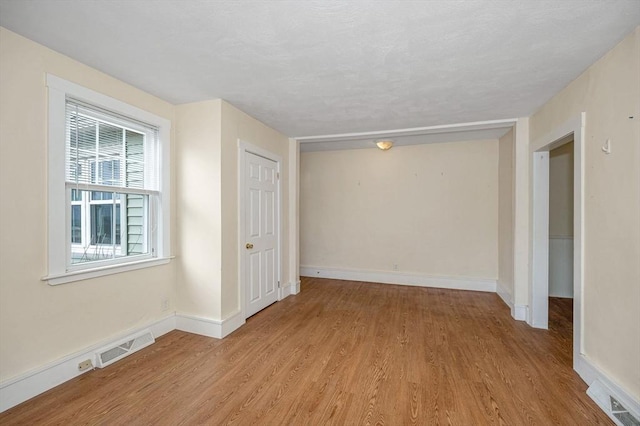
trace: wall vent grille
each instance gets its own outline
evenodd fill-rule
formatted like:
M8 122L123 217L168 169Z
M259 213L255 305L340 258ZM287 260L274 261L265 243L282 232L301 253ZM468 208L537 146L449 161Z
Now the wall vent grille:
M99 368L103 368L141 349L154 343L155 339L149 328L140 332L120 340L108 346L102 348L96 352L96 357L97 361L96 366Z

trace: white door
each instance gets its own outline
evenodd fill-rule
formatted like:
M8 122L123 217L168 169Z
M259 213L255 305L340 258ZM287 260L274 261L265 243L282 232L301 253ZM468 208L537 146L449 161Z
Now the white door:
M278 174L276 162L249 152L245 152L245 188L244 192L245 202L245 225L244 258L245 298L246 318L254 314L277 301L278 295L279 254L278 239L279 234L278 189Z

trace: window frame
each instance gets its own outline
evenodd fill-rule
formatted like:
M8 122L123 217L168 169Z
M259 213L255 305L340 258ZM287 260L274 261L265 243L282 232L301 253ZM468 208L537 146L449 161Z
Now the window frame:
M48 93L48 182L47 186L48 264L47 276L41 278L51 285L56 285L169 263L171 258L170 251L170 138L171 124L169 120L105 95L47 73L46 82ZM65 175L66 153L66 98L72 98L125 117L158 127L157 155L158 181L159 194L153 202L149 199L153 220L144 223L149 229L154 228L149 243L154 250L150 256L138 256L124 257L105 262L90 262L80 268L70 264L71 234L71 191L67 188ZM113 189L104 188L108 192L114 192ZM132 193L139 192L134 189Z

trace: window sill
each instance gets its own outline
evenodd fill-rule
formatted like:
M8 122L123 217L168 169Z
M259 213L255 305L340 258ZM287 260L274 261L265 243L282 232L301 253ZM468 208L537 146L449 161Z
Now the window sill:
M148 259L122 264L106 266L85 270L76 271L59 274L49 275L41 278L42 281L47 281L49 285L57 285L94 278L135 270L167 264L175 257L170 257Z

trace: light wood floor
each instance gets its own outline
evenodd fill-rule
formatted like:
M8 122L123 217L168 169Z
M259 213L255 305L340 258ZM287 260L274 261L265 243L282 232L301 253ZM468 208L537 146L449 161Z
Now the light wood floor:
M571 305L552 299L549 331L535 330L511 318L507 308L496 294L303 278L301 293L277 303L249 319L247 324L221 341L175 330L157 340L155 344L104 369L92 371L0 415L1 425L21 424L188 425L248 424L339 425L381 424L385 425L436 424L475 425L495 424L516 425L580 425L613 424L585 394L586 386L571 369Z

